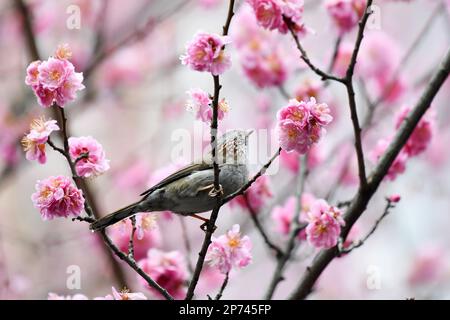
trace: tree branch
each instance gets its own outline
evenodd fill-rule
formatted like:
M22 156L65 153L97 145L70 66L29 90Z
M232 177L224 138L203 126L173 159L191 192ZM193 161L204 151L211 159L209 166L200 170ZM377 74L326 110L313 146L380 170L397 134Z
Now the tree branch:
M360 188L348 208L345 215L346 226L342 231L341 237L345 239L350 229L365 210L370 200L395 159L403 147L422 117L429 108L431 103L450 73L450 50L448 50L440 66L413 109L408 115L398 130L391 143L370 175L368 181L368 187L364 190ZM339 252L336 246L330 249L320 251L316 256L311 266L307 268L295 290L293 292L290 299L304 299L311 291L317 279L323 271Z
M223 282L219 292L218 293L215 298L215 300L220 300L223 295L223 293L228 283L229 279L229 272L226 273L226 274Z

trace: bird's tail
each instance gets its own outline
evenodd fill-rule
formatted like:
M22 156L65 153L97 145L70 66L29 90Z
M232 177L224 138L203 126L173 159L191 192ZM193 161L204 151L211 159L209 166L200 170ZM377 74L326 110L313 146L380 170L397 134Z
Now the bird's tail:
M132 204L128 206L118 210L104 217L99 219L91 224L89 228L93 231L97 231L101 230L122 220L135 214L140 211L136 211L138 204L139 206L140 201L137 202Z

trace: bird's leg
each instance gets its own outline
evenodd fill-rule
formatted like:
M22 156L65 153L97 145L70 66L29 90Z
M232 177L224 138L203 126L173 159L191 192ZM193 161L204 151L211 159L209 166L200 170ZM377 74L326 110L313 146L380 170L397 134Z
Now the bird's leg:
M214 187L214 184L210 184L210 185L205 186L198 189L198 191L202 191L209 190L209 191L208 195L211 197L215 197L220 193L222 196L224 193L222 185L219 184L219 188L217 191Z
M206 232L207 230L207 228L210 222L210 220L199 215L195 214L191 214L190 216L194 218L198 219L204 222L200 227L202 230ZM213 229L214 230L218 227L214 226Z

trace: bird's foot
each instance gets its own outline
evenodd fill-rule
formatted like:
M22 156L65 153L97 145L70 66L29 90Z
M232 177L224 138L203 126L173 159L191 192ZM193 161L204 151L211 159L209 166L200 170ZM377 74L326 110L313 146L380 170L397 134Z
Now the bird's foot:
M206 232L211 231L209 232L214 232L217 228L217 226L213 225L211 229L210 228L210 222L208 221L209 222L204 222L200 227L202 231Z
M221 184L219 184L219 188L217 189L215 189L214 185L210 191L209 191L208 195L211 197L216 197L218 194L223 195L224 193L223 188Z

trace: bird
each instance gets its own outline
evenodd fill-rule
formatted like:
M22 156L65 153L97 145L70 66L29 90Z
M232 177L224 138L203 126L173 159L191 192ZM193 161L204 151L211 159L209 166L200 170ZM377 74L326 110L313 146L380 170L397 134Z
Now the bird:
M169 211L184 216L190 216L203 221L202 228L210 221L197 214L212 210L217 204L216 196L219 192L224 197L228 196L237 191L248 182L248 138L254 130L229 130L216 140L216 162L219 168L219 187L217 191L214 185L214 172L212 150L206 151L200 161L196 161L170 175L149 189L140 194L142 198L131 204L91 223L90 227L91 231L99 231L120 221L142 212L163 211Z

